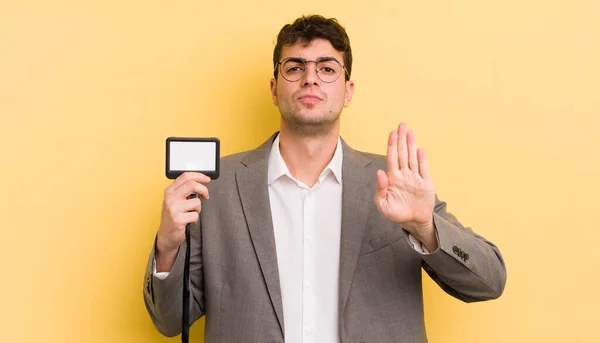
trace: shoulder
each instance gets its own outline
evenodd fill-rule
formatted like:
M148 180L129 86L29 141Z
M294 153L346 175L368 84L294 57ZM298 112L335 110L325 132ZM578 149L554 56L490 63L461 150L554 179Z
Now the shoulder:
M367 170L375 170L375 171L380 169L385 170L387 169L387 156L353 149L349 147L345 153L347 153L348 159L358 164L364 165Z
M370 166L381 169L382 168L387 168L387 157L384 155L377 154L364 152L360 152L367 158L371 161Z
M220 159L221 163L230 166L240 163L252 150L248 150L246 151L240 152L224 156Z
M218 181L222 179L230 179L235 177L236 169L242 166L242 162L244 159L252 150L247 151L240 152L233 154L224 156L220 158L219 164L219 172L220 174L218 179L213 181L216 183L220 183Z

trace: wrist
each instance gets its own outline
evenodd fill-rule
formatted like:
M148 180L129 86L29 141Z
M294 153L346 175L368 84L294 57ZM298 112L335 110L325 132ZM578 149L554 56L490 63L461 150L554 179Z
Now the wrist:
M403 223L398 223L400 226L410 233L416 238L420 240L431 236L431 233L435 232L435 227L432 219L430 222L422 223L411 222Z
M422 224L399 224L415 238L419 241L431 252L435 251L438 247L437 236L433 219L430 222Z
M177 246L173 246L173 244L169 244L169 241L166 239L161 235L161 231L159 230L156 240L155 251L157 254L159 253L163 254L168 255L172 254L177 251L179 247Z
M156 272L169 272L172 268L175 262L178 253L179 247L172 247L161 237L161 233L159 229L156 240L155 245L155 252Z
M178 249L172 250L161 250L158 246L158 241L155 251L156 272L170 272L174 264L177 257Z

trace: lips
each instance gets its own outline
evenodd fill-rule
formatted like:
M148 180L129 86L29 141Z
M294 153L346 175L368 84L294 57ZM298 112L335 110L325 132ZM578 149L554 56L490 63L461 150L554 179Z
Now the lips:
M299 98L299 100L307 102L317 102L322 100L323 99L319 96L315 94L304 94L306 95L301 95Z

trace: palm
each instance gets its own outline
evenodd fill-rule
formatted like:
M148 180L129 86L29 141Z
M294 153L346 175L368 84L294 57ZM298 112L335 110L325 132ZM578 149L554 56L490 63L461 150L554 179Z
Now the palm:
M405 125L401 124L397 132L393 131L390 135L387 154L388 172L378 171L377 175L378 183L377 193L374 200L379 210L389 221L414 227L425 225L431 222L433 210L435 203L435 192L428 168L424 153L421 149L417 149L414 133L406 133Z

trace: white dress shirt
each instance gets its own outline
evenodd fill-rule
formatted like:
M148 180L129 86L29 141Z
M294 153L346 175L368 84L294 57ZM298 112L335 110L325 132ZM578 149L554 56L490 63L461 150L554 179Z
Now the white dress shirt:
M342 169L343 153L340 137L333 158L321 173L317 182L312 188L293 177L281 155L279 147L279 135L273 143L268 160L268 187L275 240L283 309L285 343L339 343L339 263L342 207ZM415 249L421 253L428 253L427 249L416 239L409 235L409 239ZM154 266L154 275L162 280L168 276L168 272L157 273Z
M314 187L309 187L292 176L280 154L279 145L279 137L276 137L270 152L268 164L268 184L282 297L285 338L285 343L336 343L340 341L338 319L339 269L342 202L342 146L339 138L333 158L321 173Z

